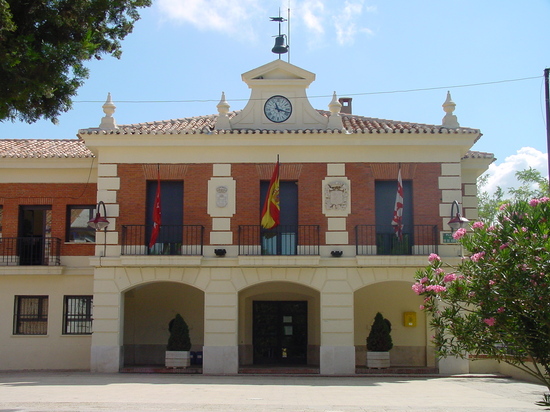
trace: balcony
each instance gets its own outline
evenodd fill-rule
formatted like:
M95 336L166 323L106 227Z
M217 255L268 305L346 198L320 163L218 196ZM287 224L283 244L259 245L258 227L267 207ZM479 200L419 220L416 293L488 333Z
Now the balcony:
M239 243L239 255L248 256L268 255L270 256L299 255L303 256L312 255L319 255L319 250L320 238L318 225L280 225L273 229L264 229L258 225L240 225L238 235Z
M437 225L405 225L403 229L403 235L401 240L396 236L392 225L359 225L355 227L356 243L356 255L427 255L431 253L437 253L438 237L438 230Z
M156 242L151 249L149 247L150 235L152 231L152 225L122 225L122 255L144 255L199 256L203 255L203 249L204 227L200 225L164 225L160 227L160 231Z
M60 266L60 257L61 239L57 238L37 236L38 237L24 237L0 238L0 266Z

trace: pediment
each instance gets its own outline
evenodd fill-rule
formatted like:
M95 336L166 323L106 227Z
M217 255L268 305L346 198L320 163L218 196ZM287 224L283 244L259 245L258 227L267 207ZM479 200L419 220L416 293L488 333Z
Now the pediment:
M258 83L264 80L271 81L269 80L282 81L297 81L308 85L315 80L315 74L293 65L282 60L276 60L245 73L242 76L243 81L249 85Z

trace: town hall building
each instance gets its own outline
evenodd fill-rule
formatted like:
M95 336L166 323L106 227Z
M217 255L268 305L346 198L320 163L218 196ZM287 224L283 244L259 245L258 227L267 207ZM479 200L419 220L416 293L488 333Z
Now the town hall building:
M242 74L242 79L252 91L243 110L232 110L223 94L212 115L133 124L117 124L116 117L123 118L109 96L103 107L105 115L95 127L80 129L75 140L0 140L0 347L0 370L52 369L118 372L128 368L163 367L170 322L179 312L189 327L196 372L207 374L237 374L254 367L304 367L323 375L352 375L365 370L366 338L377 311L392 324L391 367L463 372L465 363L437 360L430 339L431 333L418 296L411 290L416 270L425 267L430 252L457 262L463 252L452 238L448 222L457 212L471 221L477 218L476 180L494 160L494 155L470 150L482 134L478 129L459 126L450 94L443 98L442 124L436 125L373 118L353 113L351 99L335 95L320 109L311 106L305 90L316 79L313 73L279 59ZM260 225L262 207L279 158L280 224L268 230ZM392 224L398 183L403 187L400 234ZM152 243L157 191L160 195L161 223Z

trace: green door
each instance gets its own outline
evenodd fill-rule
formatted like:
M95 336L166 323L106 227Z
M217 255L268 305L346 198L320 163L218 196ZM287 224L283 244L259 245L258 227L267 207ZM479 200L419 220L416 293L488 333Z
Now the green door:
M254 364L307 364L307 301L253 301L253 332Z

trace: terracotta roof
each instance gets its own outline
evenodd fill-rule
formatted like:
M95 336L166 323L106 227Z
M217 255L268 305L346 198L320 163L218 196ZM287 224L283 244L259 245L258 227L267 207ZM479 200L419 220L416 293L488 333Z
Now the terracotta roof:
M477 134L481 132L477 129L463 128L450 129L439 125L430 125L381 119L345 114L341 114L345 130L308 129L300 130L278 131L260 129L214 130L218 114L211 115L127 125L118 125L118 129L110 130L103 130L98 128L80 129L79 134L203 134L240 134L307 133L368 133L372 134L393 133L420 133L443 134ZM328 117L329 111L317 110L321 115ZM241 111L233 111L228 114L230 119Z
M91 158L96 156L88 149L82 141L75 139L70 140L24 139L0 139L0 158Z

